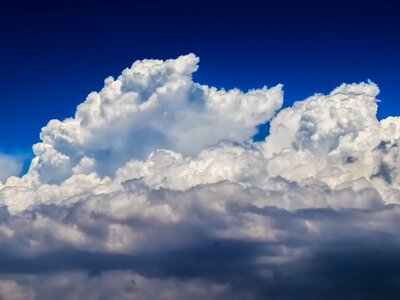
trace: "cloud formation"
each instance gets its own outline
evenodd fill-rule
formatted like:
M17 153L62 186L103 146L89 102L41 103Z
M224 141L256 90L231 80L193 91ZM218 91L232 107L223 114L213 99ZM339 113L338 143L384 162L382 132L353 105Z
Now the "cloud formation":
M0 296L6 299L74 299L263 299L310 299L337 298L360 299L393 298L399 293L400 247L397 229L400 222L398 153L400 130L400 120L397 116L381 120L376 119L378 87L374 83L344 84L325 95L317 94L281 110L283 98L281 85L244 92L236 89L227 91L192 82L192 73L197 70L198 58L192 54L171 60L145 60L136 62L116 79L107 78L100 93L92 93L77 109L75 116L64 121L52 120L41 131L41 143L34 145L35 156L27 174L20 178L11 176L0 188ZM270 121L270 132L265 141L252 142L258 124Z
M192 82L192 73L197 70L198 58L192 54L172 60L163 61L157 60L145 60L135 62L130 69L125 69L117 79L110 77L105 80L105 86L99 93L93 92L87 97L86 101L78 106L75 117L62 121L52 120L43 128L40 136L42 142L34 146L34 151L37 156L36 170L42 182L59 183L74 174L86 174L94 171L102 176L107 175L112 176L116 170L132 158L143 159L154 150L164 148L178 151L185 155L197 155L206 145L213 145L224 139L237 142L248 139L255 134L257 125L270 119L283 103L280 85L270 89L264 88L244 93L237 89L226 91Z

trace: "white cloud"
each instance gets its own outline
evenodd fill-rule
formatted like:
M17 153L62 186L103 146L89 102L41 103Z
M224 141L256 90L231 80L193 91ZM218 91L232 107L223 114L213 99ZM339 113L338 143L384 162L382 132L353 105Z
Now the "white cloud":
M4 154L0 154L0 182L4 182L11 176L18 176L22 170L23 165L22 160L19 156L13 156Z
M75 117L62 121L52 120L41 132L41 143L34 146L35 157L27 174L21 178L11 177L0 188L0 273L4 274L0 282L7 288L40 299L51 299L53 294L73 295L77 298L100 299L100 293L110 299L122 299L134 296L138 299L154 298L153 290L162 299L177 299L176 290L182 291L179 297L231 299L235 295L240 299L264 299L267 294L289 299L293 287L306 286L301 271L310 272L309 278L340 293L346 291L319 268L331 268L336 257L352 257L354 251L365 253L379 245L397 262L396 251L400 250L397 235L400 192L399 159L400 118L392 117L380 121L376 119L378 86L371 82L339 86L327 95L315 95L275 113L282 104L281 86L242 92L237 89L226 91L194 83L190 75L197 70L198 57L189 54L170 61L146 60L136 62L117 79L108 78L101 92L91 94L77 109ZM257 125L271 119L270 135L262 142L251 142ZM324 291L317 287L315 295L296 293L299 298L320 298ZM363 237L367 242L348 248L340 247ZM36 287L37 280L44 280L49 288ZM378 255L376 262L389 268L389 264ZM359 267L359 271L369 274L370 270ZM396 287L390 286L386 290L397 291Z
M4 300L57 299L63 300L76 299L102 299L106 298L110 300L128 300L132 299L143 300L149 300L158 299L162 300L183 299L190 298L194 300L209 299L221 299L221 296L227 299L242 299L240 296L230 292L226 295L228 287L222 284L214 284L200 280L192 280L183 284L177 280L171 279L146 278L132 272L124 271L125 272L118 271L106 272L100 276L89 277L83 272L74 271L76 272L64 272L51 276L46 275L34 276L27 275L22 277L12 276L8 279L0 280L0 295Z
M222 140L239 141L248 140L255 134L257 125L270 119L282 104L281 85L270 89L264 88L250 91L245 93L237 89L226 91L192 82L192 73L197 70L198 57L191 54L171 61L151 60L136 61L130 69L125 69L117 79L107 78L104 87L99 93L93 92L87 97L86 101L78 106L75 117L62 121L52 120L42 129L41 136L42 142L34 146L34 151L37 156L37 163L34 168L38 173L42 182L58 183L71 176L73 171L87 173L94 170L101 175L113 175L117 168L123 166L130 158L143 159L152 151L163 148L179 151L185 155L197 155L205 146L215 144Z
M32 289L33 288L22 286L15 281L11 280L0 280L0 293L1 299L8 300L17 300L24 299L31 300L35 299L35 295Z

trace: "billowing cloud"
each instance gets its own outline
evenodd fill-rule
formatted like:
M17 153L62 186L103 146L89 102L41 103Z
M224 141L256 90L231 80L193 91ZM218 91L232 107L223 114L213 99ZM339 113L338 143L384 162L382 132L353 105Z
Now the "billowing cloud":
M172 60L163 61L157 60L145 60L135 62L130 69L125 69L117 79L110 77L105 80L105 86L99 93L94 92L89 95L84 103L78 106L75 117L62 121L52 120L42 129L41 136L42 142L34 146L34 151L37 156L37 163L34 168L38 173L42 182L59 183L75 173L88 173L94 171L100 175L113 175L118 167L122 166L131 158L143 159L154 150L164 148L178 151L185 155L197 155L206 145L213 145L224 139L237 142L249 139L255 134L257 125L270 119L282 104L281 85L270 89L262 88L244 93L237 89L226 91L192 82L192 73L197 70L198 57L191 54Z
M346 298L351 299L394 298L399 292L400 241L397 232L400 225L398 147L400 135L400 120L397 116L381 120L376 119L378 87L374 83L344 84L325 95L317 94L282 110L282 86L257 89L245 92L236 89L225 91L192 82L192 73L197 70L198 58L191 54L172 60L145 60L136 62L116 79L108 78L100 93L92 93L77 109L75 117L63 121L53 120L41 131L41 143L34 145L35 157L27 174L20 178L11 176L0 188L0 296L7 299L86 299L294 299ZM258 124L270 121L270 132L265 141L252 142Z

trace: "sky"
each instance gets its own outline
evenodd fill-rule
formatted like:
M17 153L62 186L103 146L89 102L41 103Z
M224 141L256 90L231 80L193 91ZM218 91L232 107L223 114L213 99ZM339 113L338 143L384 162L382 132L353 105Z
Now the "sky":
M326 93L343 82L349 83L370 80L377 83L381 90L378 117L400 114L398 102L400 34L399 5L394 1L200 1L196 2L178 1L40 1L8 1L1 4L0 32L2 39L0 54L1 75L0 84L0 98L4 112L0 121L0 126L11 130L3 130L0 139L0 149L6 153L30 153L32 144L39 141L38 131L52 118L63 119L72 115L77 105L85 99L88 93L102 87L104 79L110 75L115 76L138 59L149 58L165 59L193 53L202 58L201 67L195 75L195 80L218 87L247 89L284 83L285 106L319 92Z
M2 128L0 159L0 298L6 300L134 299L138 300L229 299L269 300L306 299L397 299L400 292L400 115L396 103L398 37L397 8L394 2L259 2L227 3L148 2L139 4L132 2L81 1L28 3L19 1L3 5L0 18L2 34L1 76Z

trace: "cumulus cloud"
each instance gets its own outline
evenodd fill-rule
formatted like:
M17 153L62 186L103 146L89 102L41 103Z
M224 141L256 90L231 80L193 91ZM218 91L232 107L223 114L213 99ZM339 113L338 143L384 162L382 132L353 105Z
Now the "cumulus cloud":
M0 153L0 180L1 182L5 182L9 177L13 176L17 176L21 173L23 165L22 159L18 156L14 156L3 154Z
M75 173L89 173L94 171L100 175L112 175L131 158L143 159L154 150L164 148L178 151L185 155L197 155L206 145L212 145L224 139L238 142L249 139L255 134L257 125L270 119L282 104L281 85L270 89L264 88L249 91L245 93L237 89L226 91L192 82L192 73L197 70L198 58L192 54L172 60L163 61L157 60L136 61L130 69L125 69L117 79L110 77L106 79L104 88L99 92L94 92L89 95L84 103L78 106L75 117L62 121L52 120L42 129L41 136L42 142L33 147L38 159L35 168L42 182L59 183Z
M51 120L41 133L41 142L33 146L35 155L27 174L22 177L10 177L0 188L0 296L6 299L73 299L251 299L392 298L399 293L400 242L396 231L400 223L398 149L400 134L400 120L397 116L381 120L376 119L378 87L374 83L344 84L325 95L317 94L283 109L281 85L244 92L237 89L226 91L192 82L192 73L197 70L198 58L191 54L170 60L144 60L136 62L116 79L107 78L103 90L90 95L77 109L75 116L63 121ZM270 133L264 141L252 142L258 124L270 121Z

